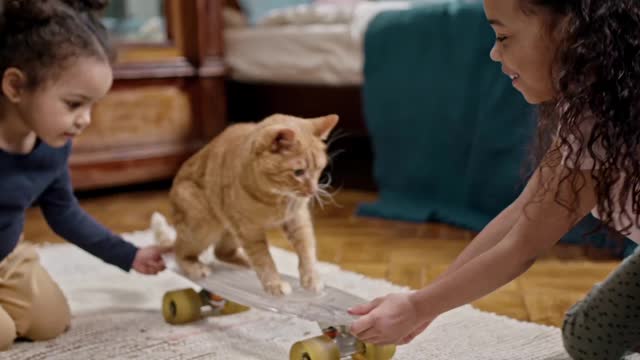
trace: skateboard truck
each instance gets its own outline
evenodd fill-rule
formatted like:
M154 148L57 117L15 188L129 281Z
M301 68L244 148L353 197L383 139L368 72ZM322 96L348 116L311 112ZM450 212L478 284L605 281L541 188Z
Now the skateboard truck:
M207 316L226 315L247 311L249 308L245 306L225 299L216 295L205 289L203 289L198 292L191 288L166 292L164 296L162 309L164 319L171 324L183 324L195 321Z
M356 338L350 334L346 326L334 327L319 323L324 335L314 337L294 343L290 350L290 360L337 360L350 358L354 360L391 360L395 352L395 345L380 346L361 342Z
M348 332L347 326L332 326L328 324L318 323L323 334L294 343L290 349L289 360L337 360L350 358L354 360L391 360L395 352L395 345L380 346L361 342ZM163 298L163 317L169 324L183 324L195 321L207 316L213 316L228 315L247 311L249 307L227 300L205 289L198 292L191 288L166 292Z

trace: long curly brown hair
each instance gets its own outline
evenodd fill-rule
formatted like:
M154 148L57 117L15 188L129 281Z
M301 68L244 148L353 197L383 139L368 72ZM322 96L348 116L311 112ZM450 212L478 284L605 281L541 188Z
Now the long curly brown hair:
M559 182L568 181L576 194L584 183L584 178L579 170L587 159L594 159L591 173L594 180L598 211L604 226L613 228L614 209L627 226L619 230L624 234L634 225L639 223L640 205L640 0L521 0L522 9L526 12L551 13L550 30L560 32L559 41L550 74L554 80L555 94L553 99L539 107L539 120L535 156L541 167L556 162L560 156L571 160L572 166ZM566 201L556 196L558 202L574 211L577 207L577 200ZM629 198L632 204L631 211L627 208Z

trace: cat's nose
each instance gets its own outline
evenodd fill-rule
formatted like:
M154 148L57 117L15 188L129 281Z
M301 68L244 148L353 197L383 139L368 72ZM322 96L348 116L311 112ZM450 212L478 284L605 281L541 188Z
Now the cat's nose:
M309 184L305 187L304 194L307 196L313 196L317 191L317 185L315 184Z

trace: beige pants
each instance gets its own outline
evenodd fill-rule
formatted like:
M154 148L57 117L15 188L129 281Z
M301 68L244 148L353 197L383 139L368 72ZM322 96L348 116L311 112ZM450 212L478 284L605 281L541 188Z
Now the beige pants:
M70 311L67 301L59 287L40 264L38 255L33 245L26 243L21 239L20 243L12 253L0 262L0 350L5 350L9 348L17 337L27 338L34 341L51 339L61 335L70 325Z

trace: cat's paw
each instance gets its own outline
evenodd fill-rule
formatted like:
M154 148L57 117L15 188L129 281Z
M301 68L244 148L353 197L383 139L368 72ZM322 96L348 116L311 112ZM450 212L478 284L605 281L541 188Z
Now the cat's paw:
M182 270L186 276L192 279L201 279L206 277L210 275L212 271L210 267L198 261L195 262L191 261L186 262L181 262L180 265Z
M316 293L320 293L324 287L324 283L321 281L317 275L303 275L300 280L300 283L303 288L307 290L312 291Z
M290 294L292 291L291 285L289 283L282 281L275 281L271 282L267 282L264 286L266 292L272 295L277 296L282 296Z

